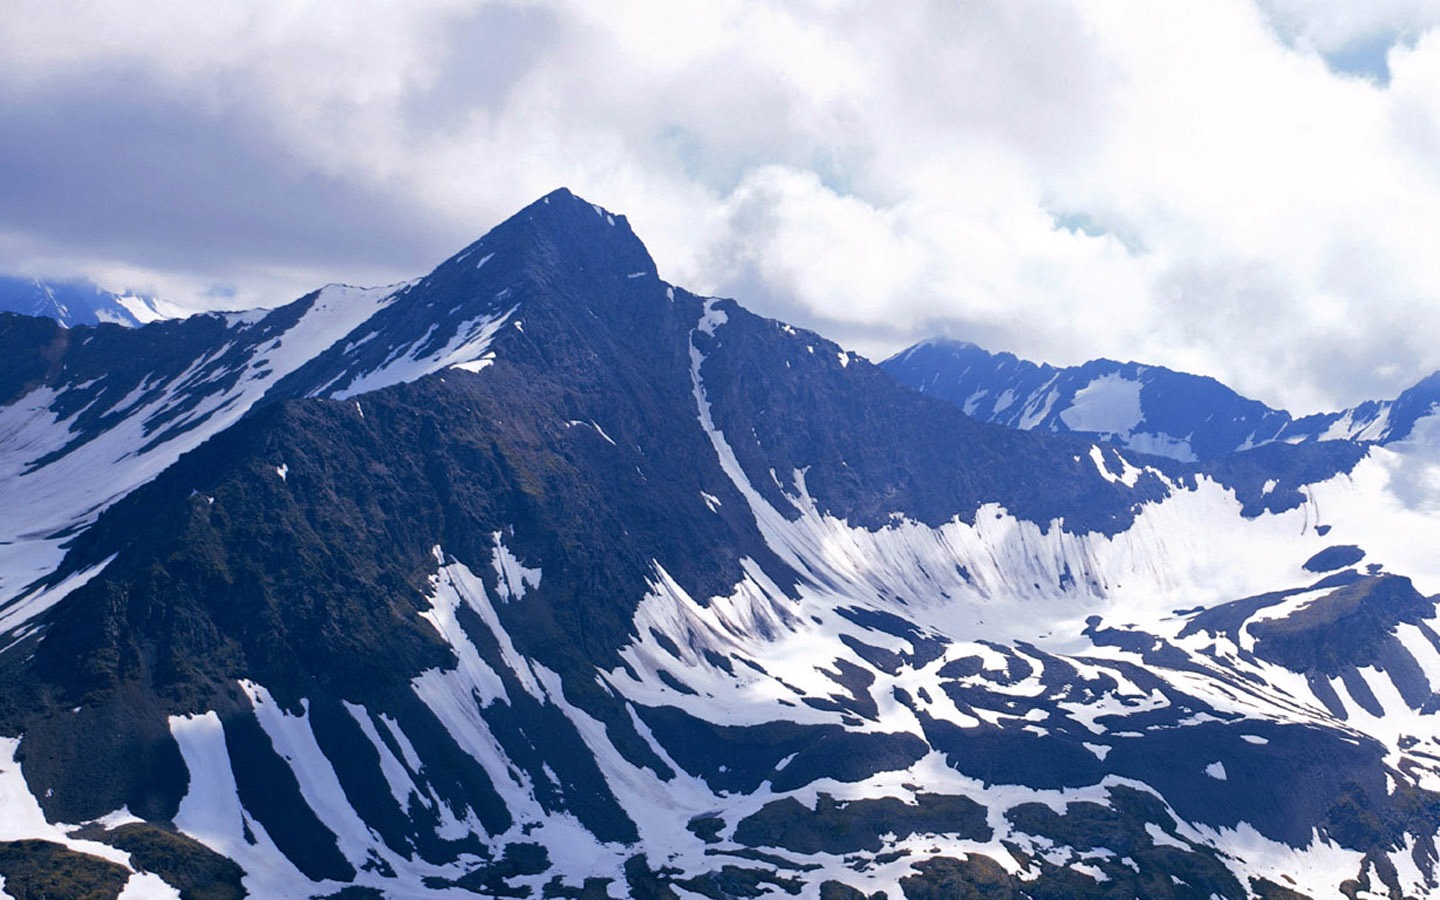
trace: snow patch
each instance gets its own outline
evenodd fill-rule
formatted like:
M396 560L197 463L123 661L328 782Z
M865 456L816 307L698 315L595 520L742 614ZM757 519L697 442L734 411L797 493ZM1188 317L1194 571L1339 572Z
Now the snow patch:
M1092 445L1089 455L1101 477L1110 482L1123 484L1133 488L1144 471L1132 465L1120 454L1112 449L1111 451L1121 463L1122 471L1120 475L1114 474L1110 469L1104 457L1104 452L1100 446Z
M373 853L384 857L390 855L376 846L368 827L352 807L330 762L318 744L309 721L308 705L302 700L302 712L296 716L283 709L262 685L242 679L239 684L249 698L256 717L278 754L285 760L296 777L302 797L328 829L337 836L339 850L357 870L364 866Z
M456 613L468 593L469 583L463 581L457 585L453 569L465 569L457 563L455 567L445 567L431 579L434 590L430 608L419 615L430 623L451 648L458 661L456 668L447 670L431 669L416 677L412 683L417 692L434 700L444 696L448 701L463 697L462 705L488 705L498 699L509 699L499 675L482 658L459 622ZM483 594L483 584L478 588Z
M1134 432L1122 440L1125 446L1137 452L1171 458L1184 462L1196 462L1198 458L1190 443L1190 435L1183 439L1168 434L1158 433Z
M478 371L489 364L486 354L495 336L519 307L512 307L503 313L481 315L459 324L445 345L435 350L427 350L432 329L410 344L396 349L382 365L355 378L344 389L330 393L334 399L343 399L396 384L414 381L429 374L451 367L465 368L469 371Z
M190 778L188 790L175 817L177 828L215 851L236 861L247 873L243 883L253 897L306 897L314 893L315 886L278 850L262 825L247 814L240 802L219 716L212 711L197 716L174 716L169 719L170 729L179 747Z
M1140 398L1142 386L1140 382L1124 378L1116 372L1096 378L1076 393L1070 406L1060 412L1059 417L1070 430L1123 435L1128 435L1143 420Z
M423 806L430 807L434 801L421 793L412 780L410 772L419 772L418 758L409 771L395 756L380 735L367 710L363 707L346 701L344 706L379 755L381 772L397 805L403 810L409 808L409 797L414 796Z
M474 373L478 373L494 362L496 358L494 352L488 352L474 360L453 364L450 368L458 369Z
M497 592L502 600L508 602L521 600L529 589L539 588L542 574L540 569L525 567L503 542L502 532L497 531L492 533L495 546L492 558L492 564L497 576Z
M196 311L158 298L149 298L132 295L115 297L115 302L120 306L142 326L152 322L186 318L196 314Z
M131 875L117 897L117 900L180 900L181 896L180 892L163 881L159 876L152 873L142 873L138 872Z
M1049 416L1059 396L1058 390L1051 389L1042 396L1037 392L1026 405L1022 415L1015 427L1022 430L1032 430Z

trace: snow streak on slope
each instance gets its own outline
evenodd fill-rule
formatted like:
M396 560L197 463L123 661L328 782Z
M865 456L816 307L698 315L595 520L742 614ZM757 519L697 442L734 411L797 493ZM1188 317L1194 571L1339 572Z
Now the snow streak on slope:
M585 734L617 789L648 783L649 802L663 806L668 787L625 760L606 739L603 727L568 704L557 675L520 656L494 618L493 599L481 578L462 564L448 561L439 547L434 550L442 564L432 583L431 610L423 614L457 653L457 666L426 672L414 680L413 689L460 747L487 773L514 823L503 833L490 835L476 810L454 804L434 784L447 776L431 745L412 740L396 720L351 702L344 707L377 753L376 762L397 808L440 841L467 842L478 838L499 858L503 847L517 842L547 847L552 871L517 877L508 883L528 886L535 895L558 874L577 885L587 877L621 878L627 848L601 843L571 814L542 799L535 783L488 723L489 714L513 705L491 664L483 660L475 642L496 642L509 672L537 702L556 705ZM396 848L353 805L340 771L322 748L307 701L301 699L299 712L283 708L263 685L243 680L240 684L272 746L296 780L302 802L334 836L337 848L357 873L353 883L411 896L462 897L474 895L454 882L485 861L467 851L451 862L431 862L412 848ZM241 863L247 871L246 885L255 896L302 897L339 890L343 882L308 879L278 850L259 821L240 802L221 721L214 712L169 720L191 775L191 786L175 822L182 831ZM454 614L460 605L477 614L486 631L470 631ZM678 830L701 856L704 845L674 824L672 816L664 826L667 834ZM497 539L496 555L515 558ZM544 775L557 788L562 787L548 767ZM536 580L539 570L524 569Z
M487 357L487 350L494 337L516 309L512 307L499 315L482 315L461 323L449 341L439 348L429 347L429 333L411 343L397 347L379 367L356 378L341 390L326 395L323 388L315 393L343 399L399 383L412 381L431 373L453 367L475 372L483 368L493 357Z
M234 860L247 872L246 887L256 896L293 897L304 896L313 886L278 849L262 825L246 813L240 801L220 719L215 712L200 715L170 718L171 731L180 748L190 779L189 790L175 818L176 827L217 852Z
M225 741L225 729L214 712L198 716L173 718L170 723L191 775L191 788L176 818L177 828L210 848L239 862L246 872L244 883L253 897L302 898L341 890L352 882L309 879L277 847L261 823L241 803ZM353 883L377 887L405 884L416 896L465 897L467 892L451 888L425 892L418 886L427 878L456 877L464 872L463 865L435 866L393 852L351 807L328 759L320 751L305 715L293 716L281 710L263 686L241 683L267 735L295 778L305 803L339 839L339 845L358 873Z

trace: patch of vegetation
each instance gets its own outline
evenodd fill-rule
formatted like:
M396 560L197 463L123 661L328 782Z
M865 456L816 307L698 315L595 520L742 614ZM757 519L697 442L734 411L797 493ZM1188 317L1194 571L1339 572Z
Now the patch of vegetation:
M868 897L862 891L840 882L834 880L823 882L820 887L820 900L888 900L887 894L883 891L876 892Z
M719 841L719 832L726 826L723 818L713 815L703 815L692 818L687 824L687 829L706 843L715 843Z
M132 864L141 869L154 873L180 892L182 900L240 900L248 895L241 881L246 873L238 864L184 835L149 823L130 823L103 834L100 839L131 854Z
M918 793L915 805L908 805L896 798L837 801L829 794L819 793L813 812L792 797L772 801L736 825L735 841L750 846L774 846L805 854L821 852L840 854L861 851L879 852L883 846L882 836L891 833L901 838L916 833L954 834L976 840L988 840L991 835L984 807L967 797Z
M385 900L385 894L381 890L372 887L351 885L331 894L326 895L322 898L314 898L314 900Z
M1363 849L1388 844L1391 835L1361 786L1349 781L1335 799L1326 815L1326 828L1330 837L1344 846Z
M1337 589L1283 618L1257 621L1249 626L1256 640L1255 653L1263 659L1272 660L1297 672L1318 671L1332 677L1348 666L1361 666L1374 662L1397 623L1418 621L1434 609L1404 576L1385 575L1361 580Z
M900 884L907 900L1013 900L1018 900L1024 896L1019 890L1018 882L995 861L983 855L973 854L963 861L948 857L936 857L913 864L918 874L900 879Z
M978 853L963 859L935 857L913 864L916 873L899 880L906 900L1081 900L1088 897L1109 900L1132 900L1138 896L1150 900L1206 900L1213 897L1250 897L1226 871L1221 877L1207 880L1196 877L1194 868L1177 867L1173 875L1163 868L1147 872L1142 864L1140 874L1127 865L1119 865L1117 874L1111 858L1086 860L1106 873L1103 881L1075 869L1058 867L1036 858L1041 871L1039 877L1024 881L1006 871L997 861ZM1310 900L1301 895L1260 879L1251 882L1262 900ZM853 900L861 894L836 894L837 900Z
M804 885L800 879L782 876L769 870L742 867L733 865L725 865L717 872L712 872L674 883L681 887L714 900L730 900L734 898L760 897L771 894L761 885L772 885L791 895L799 895Z
M880 772L906 768L925 755L930 748L922 739L907 733L857 733L835 725L807 725L781 721L745 726L717 725L697 718L676 707L639 707L637 713L680 767L703 778L711 789L749 793L768 780L777 793L794 789L823 777L854 784ZM832 701L821 701L837 710L841 708ZM777 768L785 758L792 758L783 768Z
M1322 550L1315 554L1301 566L1306 570L1315 573L1324 573L1351 566L1361 561L1366 553L1356 545L1335 545Z
M658 871L651 869L648 858L643 854L630 857L624 864L624 871L631 900L678 900L678 896L669 886L672 876L680 873L676 869L663 867Z
M802 872L809 872L822 868L819 863L799 863L786 858L779 855L751 848L727 849L707 848L705 852L706 856L726 856L758 862L784 869Z
M1252 877L1250 881L1251 889L1260 900L1313 900L1309 896L1275 883L1265 878Z
M53 842L38 840L0 842L0 873L5 879L4 890L16 900L52 900L59 897L68 900L116 900L131 874L124 866L87 854L77 852Z
M542 897L548 900L552 898L564 898L564 900L609 900L610 896L608 886L614 879L592 877L586 878L582 886L577 888L565 885L560 876L556 875L542 888Z

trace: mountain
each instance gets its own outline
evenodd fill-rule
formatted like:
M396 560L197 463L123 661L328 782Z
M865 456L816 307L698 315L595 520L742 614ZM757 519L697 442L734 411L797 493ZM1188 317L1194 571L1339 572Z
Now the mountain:
M52 281L0 276L0 311L52 318L67 327L83 324L109 323L132 327L156 321L187 316L190 312L153 297L131 294L118 294L104 290L87 281Z
M1084 436L1018 430L975 420L816 335L666 283L626 220L560 190L534 203L418 281L379 290L330 287L266 314L207 315L128 330L0 316L0 433L7 504L0 607L0 874L14 897L62 878L70 889L190 897L604 897L1303 896L1423 894L1435 883L1440 806L1435 690L1440 683L1435 515L1408 501L1394 451L1353 442L1272 444L1198 465L1121 450Z
M965 341L932 340L919 343L880 363L883 369L917 390L947 400L975 418L1026 430L1085 433L1134 450L1188 461L1213 460L1230 453L1273 442L1298 443L1328 440L1392 442L1405 440L1440 404L1440 372L1429 376L1391 401L1368 401L1351 409L1297 418L1241 396L1214 379L1177 372L1161 367L1099 359L1063 369L1023 360L1009 353L991 353Z
M0 597L9 596L57 567L67 542L113 502L154 477L188 451L235 422L282 379L394 298L397 288L367 290L332 285L278 310L235 314L207 313L130 330L109 326L67 328L55 320L0 313L0 399L0 477L5 483L7 503L0 510Z

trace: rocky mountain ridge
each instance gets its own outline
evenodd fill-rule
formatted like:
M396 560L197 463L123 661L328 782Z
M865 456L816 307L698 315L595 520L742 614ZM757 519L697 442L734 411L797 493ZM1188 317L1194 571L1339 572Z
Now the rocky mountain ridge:
M1440 523L1395 490L1410 461L1392 449L1348 442L1273 444L1198 465L1126 451L1081 435L1053 435L976 421L818 336L665 283L626 220L560 190L530 206L420 280L377 291L330 287L272 312L121 329L64 328L0 315L0 436L7 496L64 499L8 518L0 556L0 750L5 753L0 869L9 891L42 869L163 896L897 897L964 896L1419 896L1435 883L1440 736L1433 721L1440 660L1434 599L1440 572L1428 549Z
M1303 443L1338 440L1390 443L1410 439L1419 429L1427 434L1440 401L1440 372L1430 375L1391 400L1368 401L1342 411L1297 417L1241 396L1214 379L1142 364L1099 359L1064 369L1023 360L1009 353L993 353L963 341L936 339L919 343L880 363L886 371L917 390L947 400L978 419L1020 429L1093 435L1123 448L1190 461L1207 460L1270 443Z

